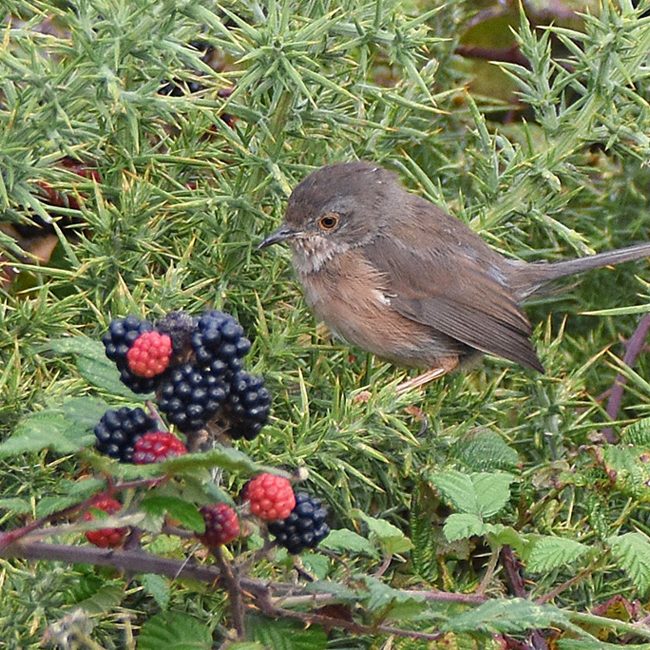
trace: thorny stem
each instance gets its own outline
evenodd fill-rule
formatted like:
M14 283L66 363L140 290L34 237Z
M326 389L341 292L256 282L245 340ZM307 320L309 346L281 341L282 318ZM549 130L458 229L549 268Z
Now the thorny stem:
M225 583L230 599L230 607L232 616L233 624L237 633L238 639L243 639L245 636L244 614L245 610L239 581L239 577L228 561L224 558L221 547L217 546L211 550L216 560L220 570L222 578Z
M528 595L521 572L521 567L512 550L509 546L504 546L501 551L501 560L509 583L513 594L518 597L527 599ZM530 634L530 645L535 650L548 650L548 646L544 637L539 630L533 630Z
M109 550L92 547L42 543L23 539L0 551L0 557L9 558L14 557L35 560L60 561L72 564L89 564L112 567L134 574L153 573L174 579L191 579L226 586L222 572L214 566L198 566L190 558L181 561L158 556L139 550ZM435 640L437 635L379 625L371 627L323 615L297 612L287 609L288 604L300 605L310 602L325 604L327 600L336 601L335 594L291 594L296 592L297 584L266 581L240 576L238 582L243 597L248 594L266 615L298 619L308 624L320 624L328 628L344 629L357 634L385 634L414 639ZM589 614L567 612L567 616L575 622L614 629L620 632L635 634L650 640L650 630L637 623L633 624ZM438 591L404 590L405 594L423 597L426 601L477 605L487 600L486 596ZM505 546L500 556L509 577L514 570L518 577L513 577L512 591L523 598L526 594L514 554ZM277 607L273 599L280 598L283 594L287 597L282 600L284 607ZM545 642L541 634L537 633L544 645L532 643L534 648L546 648Z
M628 341L623 359L623 363L630 367L633 366L638 356L643 349L646 337L650 331L650 314L646 314L641 319L635 331ZM609 397L606 409L607 414L611 420L616 420L618 416L621 406L625 387L627 379L623 374L619 373L616 377L610 391ZM602 432L604 439L611 444L617 443L617 437L612 427L606 427Z
M553 600L560 594L585 578L592 574L595 569L600 565L600 561L584 569L547 593L537 598L535 602L538 604L543 604Z
M414 630L405 630L385 625L367 626L351 621L319 614L291 610L275 606L268 596L258 595L256 603L264 614L272 618L291 618L302 622L307 625L319 624L327 629L332 628L343 629L356 634L367 635L386 634L403 638L408 638L420 640L436 641L442 636L442 632L430 633L419 632Z
M484 576L475 592L479 595L483 595L487 589L494 575L499 559L499 552L498 548L493 548L491 552L489 561Z

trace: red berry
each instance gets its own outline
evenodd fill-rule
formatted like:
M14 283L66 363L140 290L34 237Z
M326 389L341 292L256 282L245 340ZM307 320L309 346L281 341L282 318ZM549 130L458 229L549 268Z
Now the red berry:
M290 481L285 478L267 473L256 476L247 484L245 491L245 497L250 503L251 512L266 521L282 520L289 516L296 504L295 497Z
M205 532L197 537L208 547L213 547L229 543L240 535L240 526L237 514L234 509L224 503L219 503L202 507L200 511L202 513L205 523Z
M102 528L86 532L85 536L88 541L98 547L103 548L115 548L121 545L128 532L128 527L121 527L119 528ZM105 512L110 515L114 514L120 511L122 507L121 503L114 499L105 495L99 495L92 503L92 507ZM91 511L83 514L83 521L90 521L95 518Z
M140 335L134 342L127 353L127 361L129 369L133 374L141 377L150 378L157 376L163 373L169 365L172 353L172 342L170 336L154 331L148 331Z
M183 442L169 432L157 431L146 433L139 438L134 445L133 462L136 464L147 464L160 462L169 458L183 455L187 453L187 449Z

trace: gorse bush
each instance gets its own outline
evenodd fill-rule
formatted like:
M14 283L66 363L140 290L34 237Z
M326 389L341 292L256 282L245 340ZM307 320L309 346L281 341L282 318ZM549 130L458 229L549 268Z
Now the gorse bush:
M647 262L593 272L567 291L539 299L528 308L545 374L539 376L496 359L407 395L395 395L404 371L330 338L307 311L283 250L255 251L257 244L280 222L290 190L310 171L328 162L365 158L395 170L409 188L467 222L499 251L526 261L563 259L649 239L650 3L629 1L544 3L450 2L233 2L4 0L0 62L0 363L0 560L4 574L0 625L6 647L38 647L44 638L65 647L239 647L243 648L464 647L602 648L649 642L645 599L650 588L650 513L648 509L649 359L642 351L650 304ZM92 450L94 428L107 408L139 407L143 400L123 386L98 341L112 319L131 314L154 321L175 309L197 314L215 307L239 319L252 343L249 370L263 375L273 397L272 417L258 437L140 468L109 461ZM217 553L215 567L199 541L205 503L228 503L252 475L269 470L297 477L328 505L331 535L297 562L258 533ZM88 547L81 533L104 525L92 499L113 488L126 508L105 525L137 528L126 548L110 551Z

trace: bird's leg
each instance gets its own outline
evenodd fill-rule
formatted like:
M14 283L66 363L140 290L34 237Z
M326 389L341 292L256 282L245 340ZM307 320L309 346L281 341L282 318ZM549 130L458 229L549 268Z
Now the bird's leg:
M425 385L432 381L440 378L457 368L459 361L458 356L442 358L437 366L398 385L396 389L398 395L401 395L411 390Z

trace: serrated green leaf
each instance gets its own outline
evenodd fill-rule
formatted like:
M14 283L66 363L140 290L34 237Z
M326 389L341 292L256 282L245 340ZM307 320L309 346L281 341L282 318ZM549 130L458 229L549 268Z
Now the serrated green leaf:
M305 584L305 589L308 593L329 594L333 595L338 601L343 602L355 603L359 601L360 597L360 591L351 589L347 586L336 582L321 580L316 581Z
M464 474L454 470L432 474L429 479L438 490L444 499L461 512L482 517L490 517L500 511L508 501L510 497L509 485L514 479L513 475L502 472Z
M175 496L168 496L154 494L144 497L141 503L141 507L149 514L156 516L164 515L166 513L173 518L179 520L182 525L195 532L202 533L205 529L205 525L203 517L195 505Z
M369 516L362 511L357 509L352 512L352 516L363 521L368 526L371 540L376 540L384 552L388 554L402 553L412 548L412 543L404 533L398 528L389 522Z
M313 625L308 628L288 620L266 618L261 616L252 615L245 618L248 639L261 643L265 649L282 650L324 650L327 646L327 635L322 627Z
M102 399L90 396L70 398L61 404L60 408L67 420L80 427L84 427L88 430L93 429L107 410L109 409L109 404Z
M555 626L568 626L569 622L564 613L557 608L549 605L538 605L528 600L522 599L496 599L488 601L473 609L450 619L443 627L443 631L456 632L482 632L492 634L522 632L526 630L543 628Z
M60 354L68 354L73 356L79 373L92 385L102 389L113 395L141 400L146 397L136 395L119 380L119 373L114 362L106 358L103 344L99 341L83 336L53 339L45 344L39 349Z
M14 514L24 514L32 512L32 505L28 500L15 497L10 497L8 498L0 498L0 511L8 511Z
M302 562L307 569L310 575L314 576L317 580L324 580L328 575L330 568L330 561L328 557L321 553L302 553L300 557Z
M471 475L471 479L474 486L476 497L476 502L479 515L488 518L498 513L508 502L510 498L510 485L515 477L511 474L499 472L493 473L479 473Z
M447 519L443 528L443 532L447 540L451 542L467 538L473 536L480 536L486 533L486 527L483 521L477 515L466 513L452 513Z
M544 573L568 564L573 564L589 550L588 546L572 539L550 536L534 537L525 557L527 569L533 572Z
M145 574L138 577L146 593L150 594L162 610L166 610L169 604L170 598L170 591L168 579L156 574Z
M364 553L371 556L377 556L377 551L370 541L354 532L346 529L334 529L320 544L321 547L334 551L346 551L354 553Z
M125 595L125 590L123 585L115 584L103 585L92 595L80 601L75 604L75 609L80 608L92 614L99 614L108 612L118 607Z
M85 336L76 336L74 337L67 337L53 338L37 347L38 351L49 352L53 352L57 354L71 354L77 356L84 356L90 358L98 358L105 357L104 347L101 341Z
M433 516L434 500L423 494L422 486L420 486L414 496L411 503L411 510L409 514L409 522L410 536L413 543L411 558L415 572L425 580L432 583L438 575L437 548L438 544L436 539L437 529L434 525Z
M21 420L10 438L0 444L0 457L12 456L28 452L33 452L48 448L63 454L73 453L90 444L94 439L94 435L88 432L87 427L74 426L61 411L52 409L33 414Z
M648 418L644 418L626 427L621 434L621 443L625 444L629 444L640 447L645 447L650 446L650 417Z
M625 494L645 502L650 501L650 464L647 460L648 452L647 448L641 447L614 445L607 445L602 450L602 456L606 471L614 480L615 486Z
M187 454L159 463L161 470L170 475L181 475L185 473L192 473L199 469L210 469L218 467L230 472L236 472L248 475L265 471L269 469L257 463L244 453L234 448L220 446L206 452ZM271 471L278 473L276 469Z
M637 532L632 532L616 537L611 537L607 540L610 546L613 556L618 562L620 566L639 590L644 593L650 589L650 541L644 534Z
M405 620L418 614L422 611L425 603L424 596L410 593L393 588L385 584L376 578L369 576L365 576L364 580L368 589L368 595L366 599L366 606L370 612L374 612L381 615L382 620L393 619L398 619Z
M497 432L484 429L478 429L471 432L459 439L452 448L451 452L452 456L462 463L471 471L490 471L502 469L509 469L515 467L519 461L518 452L509 446Z
M453 470L442 472L437 472L429 477L431 482L441 494L442 498L456 509L466 513L479 514L474 486L469 475Z
M199 619L183 613L171 612L163 612L155 615L146 621L143 625L138 636L137 645L137 650L160 650L164 648L174 648L174 650L212 650L212 639L210 631Z
M95 439L92 430L108 407L103 400L92 397L75 397L67 400L58 406L49 408L29 415L19 422L12 436L0 445L0 457L36 451L48 448L63 454L73 453L93 443Z
M503 546L508 545L514 548L520 555L528 543L528 540L512 527L499 524L488 524L485 524L486 533L492 545L499 546Z

